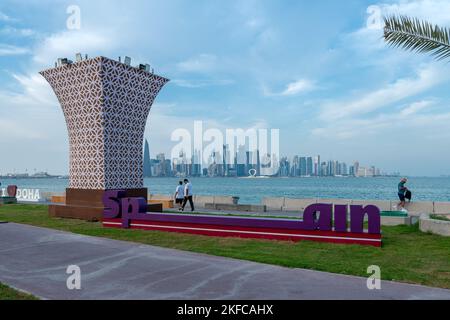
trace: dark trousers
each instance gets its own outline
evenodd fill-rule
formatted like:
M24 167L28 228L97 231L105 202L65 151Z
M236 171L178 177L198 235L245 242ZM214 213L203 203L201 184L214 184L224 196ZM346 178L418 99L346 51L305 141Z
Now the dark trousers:
M193 197L191 196L185 196L184 199L182 207L184 211L184 209L187 203L188 200L192 211L194 211Z

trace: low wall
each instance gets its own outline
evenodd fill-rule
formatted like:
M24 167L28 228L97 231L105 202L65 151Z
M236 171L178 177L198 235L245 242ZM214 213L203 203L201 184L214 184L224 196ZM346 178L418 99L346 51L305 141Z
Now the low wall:
M398 201L382 200L360 200L313 198L301 199L282 197L264 197L260 204L252 204L255 205L261 205L266 207L267 211L282 211L303 212L306 207L312 204L319 203L348 204L346 205L367 205L372 204L377 206L383 211L397 211ZM411 215L419 217L422 213L450 215L450 202L440 202L422 201L416 202L406 203L406 208ZM221 204L238 205L237 198L230 196L216 196L194 195L194 201L197 207L204 208L207 203L212 204ZM65 199L65 193L46 192L42 192L41 197L43 202L47 202L64 203ZM158 201L164 202L169 201L173 201L173 195L155 194L149 194L148 199L154 203Z
M17 199L14 197L5 196L3 197L4 196L0 197L0 205L5 204L15 204L17 203Z
M213 196L197 195L193 195L193 199L195 206L201 208L205 208L205 204L220 204L233 205L238 203L236 197L228 196ZM149 194L149 200L157 202L158 201L166 202L167 201L173 201L173 195L153 194Z
M268 197L262 199L262 205L265 205L269 211L270 210L282 211L285 206L285 198L283 197Z
M206 203L205 205L205 209L219 210L222 211L232 211L253 212L266 212L267 210L266 206L262 205L242 204L227 204L215 203L217 204L210 203Z
M434 208L433 213L438 214L450 214L450 202L434 202Z
M349 205L376 205L383 211L396 211L397 209L398 201L382 200L361 200L339 199L312 198L306 199L298 199L282 197L267 197L262 199L261 204L266 206L268 210L285 211L303 211L309 205L317 203L327 203ZM413 215L418 216L423 213L450 214L450 202L428 202L424 201L422 202L412 202L406 204L406 208L412 216Z
M410 225L414 223L413 221L413 217L395 217L385 216L381 216L381 225L386 226L391 226L406 225Z
M450 221L439 220L435 219L431 219L429 215L428 214L424 214L420 216L419 225L419 227L422 232L430 232L434 234L450 237Z
M235 198L231 196L212 196L194 195L194 202L195 206L202 208L206 208L206 204L221 204L232 205L237 204Z

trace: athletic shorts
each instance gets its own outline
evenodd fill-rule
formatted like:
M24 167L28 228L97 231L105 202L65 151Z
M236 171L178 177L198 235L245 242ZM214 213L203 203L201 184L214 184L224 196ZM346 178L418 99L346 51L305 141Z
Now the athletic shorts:
M185 198L178 198L175 200L176 204L182 204L184 199Z
M398 195L401 202L402 200L402 202L406 200L405 195L400 193Z

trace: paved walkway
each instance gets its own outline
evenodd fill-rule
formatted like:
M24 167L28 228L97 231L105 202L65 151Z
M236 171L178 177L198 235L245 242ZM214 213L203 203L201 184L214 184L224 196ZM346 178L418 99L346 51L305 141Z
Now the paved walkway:
M364 278L298 269L292 269L238 260L212 256L100 238L84 236L47 229L11 223L0 224L0 282L29 292L42 298L51 299L450 299L450 290L437 289L433 288L389 282L382 282L382 290L368 290ZM66 286L67 275L66 270L68 265L78 265L82 270L82 290L68 290Z

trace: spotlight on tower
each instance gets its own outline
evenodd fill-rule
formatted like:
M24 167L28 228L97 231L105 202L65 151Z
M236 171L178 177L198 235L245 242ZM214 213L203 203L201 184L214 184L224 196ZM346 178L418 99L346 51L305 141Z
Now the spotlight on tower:
M68 58L58 58L57 63L58 67L59 66L67 65L72 63L72 61L67 59Z

